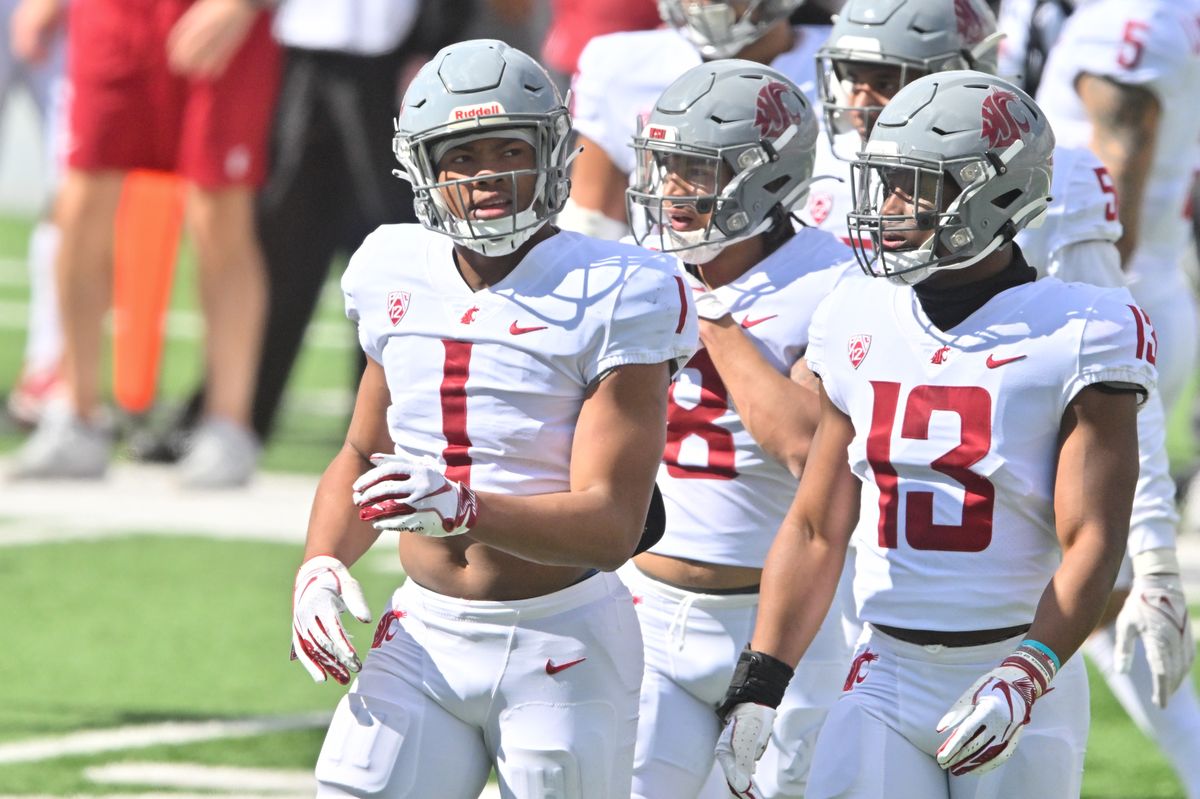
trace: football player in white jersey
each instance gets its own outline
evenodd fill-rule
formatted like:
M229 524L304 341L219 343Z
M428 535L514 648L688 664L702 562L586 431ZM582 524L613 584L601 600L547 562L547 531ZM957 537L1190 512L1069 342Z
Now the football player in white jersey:
M799 372L812 310L848 270L858 271L851 251L826 232L793 227L789 212L802 201L810 183L818 124L809 101L793 82L776 70L750 61L729 59L694 66L665 89L634 142L634 181L627 193L631 226L641 244L678 255L695 287L702 347L670 386L666 451L657 478L667 510L663 540L622 568L620 575L635 596L646 658L632 795L640 799L709 797L704 783L714 765L713 748L721 726L716 714L740 651L752 633L762 562L795 491L817 415L816 393L791 379ZM783 768L771 775L760 796L803 796L810 751L824 716L840 692L850 654L839 613L833 612L795 682L775 742Z
M704 61L735 57L772 65L815 99L815 87L812 58L828 32L828 26L791 26L787 17L803 0L659 0L659 11L668 27L645 31L614 33L593 38L582 51L572 89L575 129L583 151L573 165L571 196L557 223L562 227L606 238L620 239L627 232L624 193L634 166L629 140L638 133L637 120L648 115L664 89L681 74Z
M754 760L775 713L770 709L823 617L859 506L874 523L857 530L855 598L866 627L844 695L830 712L817 744L807 797L916 799L1079 795L1088 720L1086 672L1074 653L1094 626L1121 564L1137 472L1136 407L1155 386L1153 327L1126 291L1037 278L1011 238L1047 208L1054 138L1041 110L1017 87L983 72L953 71L926 76L904 87L881 112L854 170L856 201L850 228L874 247L854 246L866 273L881 280L844 280L813 315L807 359L821 381L822 414L797 495L768 555L755 634L723 706L728 720L718 745L734 784L749 787Z
M690 358L698 334L689 293L671 258L558 230L547 223L567 196L569 116L550 78L532 58L498 41L478 40L447 46L420 70L405 93L394 141L396 154L414 188L419 225L382 226L356 251L342 281L347 307L368 360L345 444L324 473L314 501L303 564L295 582L293 628L294 652L315 680L358 678L337 708L316 766L319 796L477 797L494 766L505 796L628 798L642 668L641 640L630 594L613 573L638 544L665 438L666 394L673 366ZM369 622L370 612L348 569L382 533L397 533L401 563L408 576L379 621L370 657L362 664L340 622L340 610Z
M974 25L964 25L967 3L944 0L907 0L893 13L891 3L878 0L849 0L821 54L822 92L828 125L849 124L866 137L872 113L878 114L896 88L924 71L941 71L934 56L951 65L965 47L956 39L965 31L984 42L995 42L996 24L986 7L975 8ZM1155 719L1164 729L1153 736L1163 742L1185 784L1200 781L1200 761L1182 754L1200 747L1200 718L1192 685L1183 678L1194 651L1185 623L1186 605L1168 616L1141 613L1147 580L1138 580L1137 591L1130 593L1131 568L1125 565L1100 632L1088 642L1087 651L1101 665L1119 697L1139 696L1129 709L1135 720ZM1106 168L1087 147L1055 146L1051 201L1042 224L1021 230L1016 239L1028 263L1045 275L1106 286L1122 286L1125 281L1115 243L1121 234L1114 183ZM1135 548L1172 547L1178 518L1165 447L1165 418L1161 396L1155 391L1138 417L1140 473L1130 526ZM1160 626L1146 637L1154 649L1149 663L1141 645L1133 661L1123 665L1139 683L1135 690L1128 676L1114 672L1114 652L1118 645L1112 625L1119 610L1127 604L1125 632L1118 646L1123 652L1135 646L1131 626ZM978 70L995 72L995 53L988 51L976 60ZM1165 714L1161 708L1176 684L1182 687ZM857 77L856 68L868 77L861 82L836 79L840 76ZM868 96L860 100L851 95L856 88Z
M1189 226L1185 213L1200 136L1200 117L1192 108L1200 90L1200 0L1092 0L1077 4L1050 55L1037 96L1060 140L1067 144L1090 148L1098 155L1112 177L1124 234L1117 242L1131 293L1153 318L1161 339L1160 388L1168 415L1193 370L1197 351L1197 322L1193 298L1179 264L1188 244Z
M839 178L815 184L801 218L835 234L849 245L846 215L853 208L848 166L867 139L878 113L902 86L926 74L955 69L976 69L994 73L998 40L994 15L983 0L848 0L835 20L826 43L816 53L817 88L824 124L813 174L820 176L831 175Z

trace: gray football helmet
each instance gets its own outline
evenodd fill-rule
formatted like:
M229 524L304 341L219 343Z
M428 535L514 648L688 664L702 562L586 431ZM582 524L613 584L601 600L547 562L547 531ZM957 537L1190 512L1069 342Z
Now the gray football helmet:
M456 242L489 256L506 255L516 250L562 208L570 191L567 170L572 154L569 149L570 118L560 94L544 69L530 56L497 40L470 40L446 46L418 71L405 93L393 140L393 152L404 169L395 173L413 184L416 216L425 227L449 235ZM435 149L447 141L491 135L503 137L506 131L533 144L537 160L535 193L530 205L510 216L488 221L464 219L451 212L442 192L467 191L472 179L438 182ZM516 177L530 173L524 170L505 174L516 197Z
M973 71L949 71L923 77L903 88L882 111L863 149L851 166L854 210L847 216L851 242L862 269L869 275L886 277L900 283L916 284L938 269L958 269L973 265L1011 240L1021 228L1040 223L1050 200L1054 135L1040 107L1020 88L995 76ZM903 234L914 231L932 231L931 237L918 248L898 248L885 241L885 233ZM913 207L910 214L883 214L885 203L895 195Z
M763 35L776 22L790 15L805 0L743 0L739 2L729 2L725 0L658 0L659 16L668 24L680 30L697 48L705 59L711 60L731 57Z
M705 264L730 243L768 231L774 220L786 224L786 213L805 198L811 179L819 124L808 100L792 81L774 69L754 62L728 59L701 64L685 72L664 91L633 143L636 155L634 179L626 194L629 223L639 244L670 252L684 252L680 257L690 263ZM710 217L703 230L676 231L668 215L684 205Z
M849 111L858 111L873 119L881 111L881 106L852 106L849 101L854 85L848 80L847 67L852 64L880 65L898 68L900 89L921 75L950 70L970 69L996 73L997 47L1001 39L995 16L984 0L848 0L836 18L827 41L817 52L818 91L829 132L842 133L852 129L846 117Z

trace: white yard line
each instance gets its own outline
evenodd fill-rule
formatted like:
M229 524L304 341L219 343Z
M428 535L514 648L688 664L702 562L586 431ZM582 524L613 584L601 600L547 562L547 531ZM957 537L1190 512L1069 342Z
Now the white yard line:
M96 783L178 789L225 791L247 791L312 795L315 791L315 780L310 770L290 770L211 766L185 763L120 762L84 769L85 778Z
M130 726L88 731L0 744L0 764L39 762L67 756L85 755L162 745L178 745L227 738L250 737L269 733L305 729L318 729L327 726L332 715L328 710L308 713L282 716L254 717L230 721L174 722Z
M121 762L85 769L84 774L87 779L102 784L192 790L235 792L239 795L278 799L292 799L296 797L312 797L317 786L310 770L290 770L220 767L181 763ZM498 799L500 794L496 785L488 784L479 799ZM220 799L229 799L231 793L219 793ZM174 798L180 794L169 794Z

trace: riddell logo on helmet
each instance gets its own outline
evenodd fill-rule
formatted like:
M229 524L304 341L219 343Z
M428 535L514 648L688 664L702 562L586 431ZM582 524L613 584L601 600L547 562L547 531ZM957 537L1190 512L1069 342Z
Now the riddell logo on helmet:
M987 140L989 148L995 149L1005 147L1022 138L1022 134L1031 131L1031 125L1027 116L1030 112L1018 98L1015 93L994 87L991 92L983 101L981 108L982 119L981 136ZM1013 112L1014 107L1020 111L1024 119L1015 118Z
M506 113L504 107L498 102L489 103L458 107L452 110L450 116L450 121L460 121L479 117L499 115Z

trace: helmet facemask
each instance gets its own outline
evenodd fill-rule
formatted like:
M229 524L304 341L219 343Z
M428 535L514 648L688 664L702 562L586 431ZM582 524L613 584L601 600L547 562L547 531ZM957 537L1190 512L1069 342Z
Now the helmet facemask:
M860 266L871 277L885 277L896 284L913 285L927 278L933 271L941 269L962 269L978 262L1012 239L1017 229L1010 223L999 225L993 235L985 240L975 236L966 221L973 201L990 177L997 175L995 167L984 157L971 157L949 161L865 154L851 165L854 209L847 217L851 243ZM908 207L904 213L883 213L886 205ZM914 244L923 232L929 234L922 243Z
M748 0L739 11L735 4L724 0L659 0L659 13L664 21L683 32L706 60L730 58L764 35L769 28L801 4L795 0Z
M766 232L772 223L768 214L756 225L742 208L741 189L757 167L768 162L772 158L766 147L759 145L711 148L637 138L634 145L637 154L633 185L626 192L627 211L633 235L639 245L665 252L677 253L684 262L700 265L710 262L729 245ZM807 183L792 194L798 197L807 189Z
M504 256L516 251L561 210L569 193L568 166L574 154L567 151L570 125L566 109L545 114L510 114L482 117L467 125L457 122L435 127L410 137L398 132L393 141L393 151L405 170L395 173L413 184L417 219L426 227L450 236L456 243L487 256ZM452 196L458 209L470 208L471 188L482 181L478 176L439 181L438 155L445 152L451 144L492 137L525 141L533 147L535 163L534 168L487 175L486 181L499 181L515 203L519 200L519 184L524 176L535 176L534 188L528 204L509 215L495 219L474 219L456 214L447 198Z

